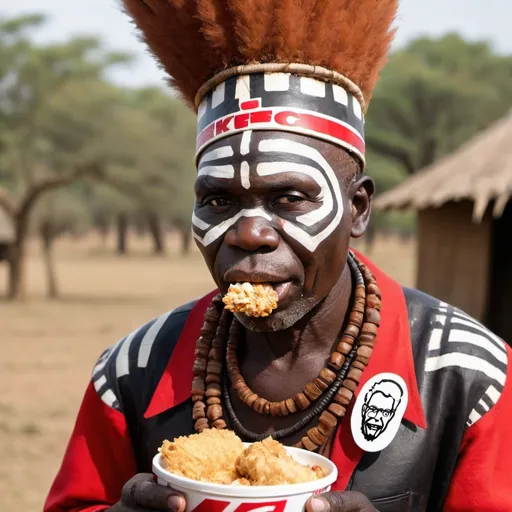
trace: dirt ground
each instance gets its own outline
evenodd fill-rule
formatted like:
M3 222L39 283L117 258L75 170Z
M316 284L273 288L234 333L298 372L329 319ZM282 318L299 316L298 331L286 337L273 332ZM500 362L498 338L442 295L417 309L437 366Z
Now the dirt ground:
M44 299L45 287L44 274L37 247L32 248L28 264L28 300L21 304L0 303L1 335L0 350L0 511L5 512L41 512L44 499L60 463L84 391L94 362L104 349L142 323L167 310L203 294L212 288L212 282L198 252L182 259L172 248L166 257L149 256L149 248L144 240L135 240L133 253L125 258L112 255L111 244L105 248L97 239L76 242L62 241L56 248L57 271L62 297L57 302ZM413 262L414 244L393 240L378 240L372 254L373 260L400 282L409 285L413 283L414 267ZM6 275L4 265L0 264L0 295L4 290Z

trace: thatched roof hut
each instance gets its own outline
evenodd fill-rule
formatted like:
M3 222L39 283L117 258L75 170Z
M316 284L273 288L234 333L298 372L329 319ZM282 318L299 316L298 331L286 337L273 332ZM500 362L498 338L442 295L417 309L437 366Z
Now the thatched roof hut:
M504 338L512 340L512 235L512 112L466 143L455 152L416 174L395 188L379 196L374 204L377 209L398 209L411 208L418 211L418 260L417 287L468 312L485 323Z

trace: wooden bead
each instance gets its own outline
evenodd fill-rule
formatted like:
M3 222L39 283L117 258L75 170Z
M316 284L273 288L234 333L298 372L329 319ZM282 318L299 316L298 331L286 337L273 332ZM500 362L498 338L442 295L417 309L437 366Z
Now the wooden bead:
M365 301L364 299L360 300L356 299L354 302L353 309L353 311L360 313L364 313L365 309Z
M293 399L296 405L299 410L303 410L307 409L310 405L310 401L308 399L304 394L305 393L299 393L295 395L294 399Z
M343 387L341 387L334 397L334 401L342 405L349 405L353 397L353 393L349 390Z
M337 351L344 355L348 355L350 352L353 346L345 342L339 342L337 346Z
M326 425L328 427L332 429L336 427L337 425L337 419L334 415L327 411L323 411L320 417L319 421Z
M281 410L280 405L280 403L276 402L271 402L270 405L270 414L275 417L280 415Z
M256 412L261 413L263 413L265 408L265 405L267 401L266 399L259 397L255 402L253 406L253 408ZM270 403L269 406L270 408Z
M221 389L219 384L213 383L211 384L210 384L206 390L206 396L207 398L212 397L220 397L221 395Z
M349 371L346 377L348 379L354 382L358 385L360 381L362 374L362 370L358 369L352 367Z
M311 429L306 433L309 438L315 445L320 446L325 442L326 436L321 433L317 427Z
M372 353L372 348L368 346L363 346L365 345L358 347L356 354L359 356L366 358L368 360L370 357Z
M196 395L201 394L205 392L205 383L203 379L199 377L195 377L193 380L191 393L192 395Z
M221 383L221 379L220 375L213 374L211 373L212 374L207 374L205 381L206 384L216 383L219 384Z
M373 284L370 284L366 287L368 295L369 294L373 294L380 298L381 296L380 290L378 286L377 285L372 283Z
M330 435L333 430L333 428L325 424L326 423L319 422L317 427L320 433L327 437L329 435Z
M279 416L284 417L289 415L285 400L283 400L279 402L280 408Z
M364 362L360 362L362 361L356 359L351 363L351 367L354 368L364 371L366 369L366 365Z
M209 360L220 361L222 360L222 353L220 349L216 348L212 348L209 353L208 356Z
M332 371L327 368L323 368L320 373L320 378L322 379L330 385L334 382L336 378L336 374Z
M267 399L266 402L264 406L263 414L268 415L270 415L270 403Z
M214 421L222 417L222 407L219 405L212 405L207 408L207 418L212 421Z
M335 403L331 403L328 408L328 410L338 418L341 418L345 416L346 410L342 405Z
M213 422L213 427L217 429L225 429L227 425L226 426L226 422L222 419L219 418Z
M354 325L359 327L362 325L363 319L363 315L361 312L353 311L350 314L349 318L349 322Z
M322 379L320 378L316 378L315 380L314 378L313 384L317 386L320 390L323 393L329 386L329 384Z
M345 356L337 351L330 355L329 366L336 371L342 370L341 369L345 361Z
M195 428L196 432L200 433L204 430L208 428L209 424L207 419L205 418L199 418L195 423Z
M380 298L375 295L368 295L366 299L366 307L368 308L377 309L379 312L381 307L381 302Z
M377 309L371 308L370 308L366 310L365 315L365 320L370 323L377 325L377 326L380 325L381 317L380 313Z
M194 402L194 403L199 401L203 401L204 397L204 394L201 394L197 395L192 395L191 398L192 402Z
M294 446L293 444L293 446L300 449L304 449L304 445L303 445L302 441L297 442Z
M193 411L193 420L197 420L206 416L205 411L206 407L204 403L199 401L194 404Z
M217 397L209 397L208 399L207 397L206 404L209 405L216 405L221 404L221 399Z
M199 347L195 349L195 359L199 358L204 359L206 359L208 356L209 352L207 347L203 348L204 347Z
M343 386L353 392L357 389L358 383L348 379L345 379L343 382Z
M304 392L306 396L310 401L314 401L318 399L321 396L322 392L314 383L310 383L306 385Z
M362 334L369 334L375 336L376 336L377 332L378 329L376 325L371 323L365 322L362 327L361 330Z
M246 397L244 401L245 404L250 407L253 407L254 404L259 397L256 393L252 393Z
M232 381L232 385L235 390L238 394L247 389L249 389L243 378L240 378L240 379L237 377L235 382Z
M344 335L345 336L349 336L355 339L358 335L360 330L360 327L352 324L349 324L345 330Z
M366 296L366 289L365 285L357 285L355 289L355 296L356 300L358 299L363 300L363 303Z
M293 414L297 412L297 407L294 400L290 398L285 401L285 404L289 414Z
M253 393L251 389L246 386L238 395L240 400L245 403L245 402L249 396Z
M366 346L372 349L374 349L373 348L375 344L375 337L369 334L364 334L359 337L358 341L361 346Z
M220 375L222 371L222 363L218 361L210 360L207 365L207 370L206 368L207 373L212 373Z
M200 358L196 359L193 366L193 370L194 374L203 373L206 371L207 362L206 358L203 359Z
M318 449L320 447L319 446L312 442L308 436L304 436L301 441L305 448L310 451L314 451Z

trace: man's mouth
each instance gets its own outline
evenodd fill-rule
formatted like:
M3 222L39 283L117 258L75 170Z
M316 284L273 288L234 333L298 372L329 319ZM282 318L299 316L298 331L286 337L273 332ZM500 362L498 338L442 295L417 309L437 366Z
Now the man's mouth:
M253 272L247 273L232 269L226 272L223 277L225 282L229 284L243 283L245 282L253 284L267 284L271 286L277 294L279 301L282 302L288 293L292 285L292 280L288 277L274 275L262 272Z

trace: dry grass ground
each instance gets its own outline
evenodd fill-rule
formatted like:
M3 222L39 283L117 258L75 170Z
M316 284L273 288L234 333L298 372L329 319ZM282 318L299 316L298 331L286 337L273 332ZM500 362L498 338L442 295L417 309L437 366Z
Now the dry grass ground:
M29 299L23 304L0 303L1 334L0 347L0 511L5 512L41 512L45 496L58 467L94 362L103 349L143 322L172 307L201 295L212 287L212 281L197 252L186 258L171 255L159 258L149 257L145 241L136 241L133 255L123 258L115 257L94 239L78 242L61 242L56 250L58 274L62 297L58 302L44 300L45 286L43 268L36 249L32 249L28 264ZM375 245L373 260L405 285L413 281L413 244L392 240L381 240ZM5 281L5 269L0 263L0 295Z

